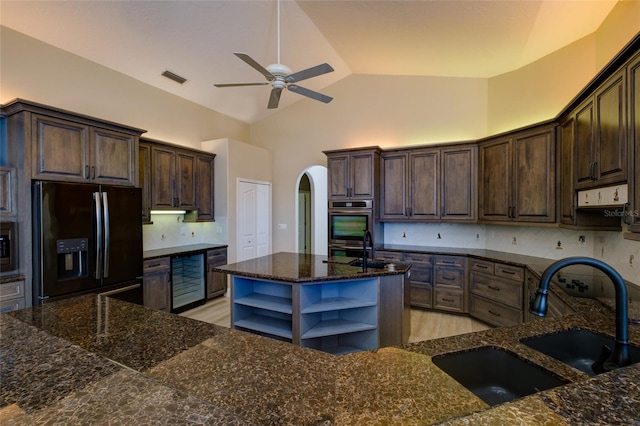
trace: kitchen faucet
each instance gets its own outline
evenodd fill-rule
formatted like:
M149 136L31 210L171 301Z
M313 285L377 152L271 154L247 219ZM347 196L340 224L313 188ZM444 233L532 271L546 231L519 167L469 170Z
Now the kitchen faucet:
M616 336L613 350L605 345L602 350L598 359L593 363L592 368L596 374L611 370L631 364L628 341L628 308L627 289L623 279L617 271L607 264L599 260L586 257L570 257L555 262L544 271L534 299L530 302L530 313L540 316L546 316L548 288L552 277L561 269L567 266L580 264L594 267L605 273L613 282L615 290L615 316Z
M366 271L367 267L367 242L368 240L371 246L371 259L375 258L374 257L374 244L372 235L369 230L364 230L363 241L363 253L362 257L363 259L362 264L363 272Z

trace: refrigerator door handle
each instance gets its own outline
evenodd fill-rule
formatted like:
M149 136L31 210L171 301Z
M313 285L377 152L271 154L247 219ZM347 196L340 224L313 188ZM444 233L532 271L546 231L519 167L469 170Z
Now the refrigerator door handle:
M94 192L93 196L95 204L96 233L96 248L95 269L94 278L100 280L102 275L102 215L101 198L99 192Z
M102 192L102 199L104 214L104 229L105 233L104 242L104 254L103 273L103 277L106 278L109 276L109 268L110 246L110 223L109 206L107 194L106 192Z

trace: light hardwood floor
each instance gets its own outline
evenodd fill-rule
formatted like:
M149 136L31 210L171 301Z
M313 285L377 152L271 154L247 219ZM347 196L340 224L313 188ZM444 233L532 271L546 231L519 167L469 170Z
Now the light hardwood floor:
M491 327L472 318L462 315L456 315L417 309L411 309L411 325L410 342L414 342L484 330ZM230 305L228 297L223 296L213 299L204 305L185 312L180 315L198 320L215 324L226 327L230 327Z

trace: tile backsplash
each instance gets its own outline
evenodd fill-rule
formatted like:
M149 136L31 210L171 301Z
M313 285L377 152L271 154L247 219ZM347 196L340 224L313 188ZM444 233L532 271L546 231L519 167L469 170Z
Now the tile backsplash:
M560 259L572 256L584 256L591 257L604 261L616 269L627 280L640 286L640 242L623 239L622 232L594 231L577 231L565 229L529 226L505 226L472 224L424 223L415 224L395 223L384 223L384 243L408 245L471 248L487 249L552 259Z
M182 222L183 215L164 214L162 215L152 215L153 224L147 224L143 226L143 250L151 250L192 244L209 243L214 243L225 244L224 238L223 234L217 232L222 225L219 221L213 222L200 222L196 223L186 222Z

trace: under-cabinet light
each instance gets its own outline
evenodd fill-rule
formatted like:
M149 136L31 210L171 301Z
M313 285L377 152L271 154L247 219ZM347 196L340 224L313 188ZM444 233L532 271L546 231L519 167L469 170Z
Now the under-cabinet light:
M160 215L162 214L166 215L171 214L175 215L176 214L180 215L181 214L186 214L186 211L184 210L152 210L151 209L150 214L156 214Z

